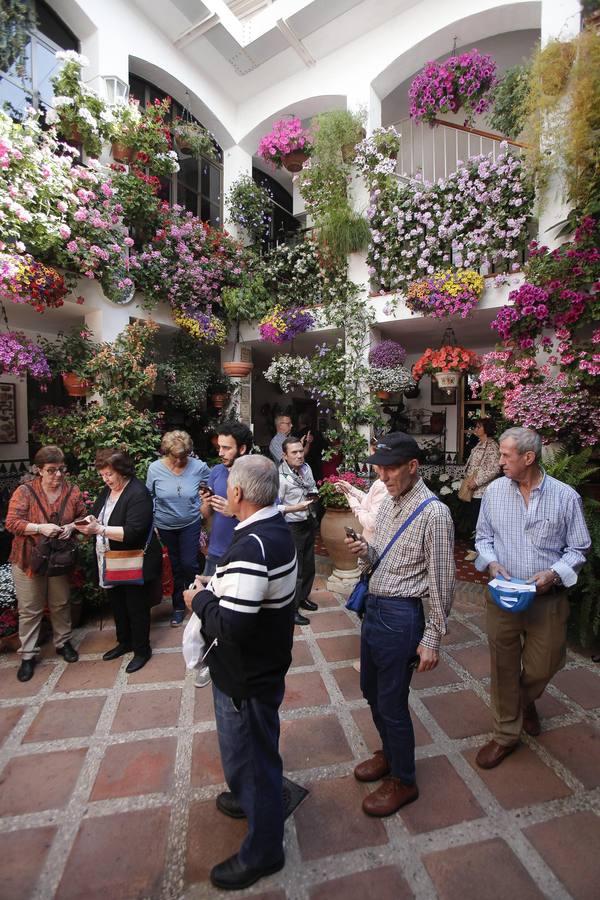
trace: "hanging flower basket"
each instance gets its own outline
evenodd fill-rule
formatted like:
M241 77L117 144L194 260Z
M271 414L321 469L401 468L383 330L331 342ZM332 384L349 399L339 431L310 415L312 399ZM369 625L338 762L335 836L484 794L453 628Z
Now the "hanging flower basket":
M62 373L62 380L68 396L75 397L85 397L89 388L89 382L79 378L76 373Z
M73 146L80 147L83 143L83 138L76 126L70 126L60 130L65 142Z
M253 369L253 363L240 361L236 361L232 362L226 362L222 364L222 368L226 375L233 377L240 377L238 378L246 377Z
M308 159L308 155L302 151L294 151L282 157L283 166L291 173L297 173L301 171L304 163Z
M436 372L434 376L440 389L450 390L458 386L460 376L458 372L454 371L450 371L446 372Z
M133 148L127 146L118 142L113 142L111 146L111 150L114 161L129 165L133 157Z
M496 83L496 63L490 55L482 54L475 49L457 56L453 56L441 63L430 60L412 82L409 92L411 118L418 122L424 121L433 126L439 114L454 113L463 108L466 114L465 124L469 124L475 116L479 116L488 109L492 102L492 90Z

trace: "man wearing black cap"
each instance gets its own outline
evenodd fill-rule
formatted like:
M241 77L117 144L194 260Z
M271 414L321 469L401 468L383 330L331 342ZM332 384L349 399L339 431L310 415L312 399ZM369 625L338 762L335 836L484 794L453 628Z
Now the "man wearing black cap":
M409 687L413 670L424 672L437 667L440 641L446 630L446 620L451 606L455 584L454 529L449 509L425 486L419 472L420 448L413 438L401 432L393 432L380 438L376 451L366 462L380 466L380 477L390 496L381 503L375 526L375 536L371 544L346 538L347 547L364 561L367 567L377 565L369 580L369 592L362 624L360 669L361 689L371 708L373 719L382 740L382 749L356 767L354 773L357 780L364 782L383 780L380 786L363 801L363 812L373 816L388 816L419 797L415 777L414 734L408 704ZM393 543L379 564L379 559L400 528L414 514L412 520ZM425 621L423 600L427 601L428 615Z

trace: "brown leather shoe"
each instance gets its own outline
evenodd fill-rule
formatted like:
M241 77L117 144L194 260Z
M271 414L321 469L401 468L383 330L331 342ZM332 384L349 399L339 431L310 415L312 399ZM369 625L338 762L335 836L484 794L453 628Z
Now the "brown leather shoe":
M357 780L361 782L373 782L382 778L390 773L390 767L383 753L382 749L375 752L373 757L357 765L354 770L354 775Z
M368 815L378 817L384 817L394 814L402 807L416 800L420 794L416 784L410 785L405 784L394 776L386 776L379 787L365 798L362 805L363 811Z
M480 749L476 757L476 762L479 767L485 769L490 769L497 766L510 754L517 748L518 743L505 746L498 744L496 741L492 740Z
M538 736L541 731L541 726L535 703L532 702L523 709L523 719L522 726L524 731L531 736Z

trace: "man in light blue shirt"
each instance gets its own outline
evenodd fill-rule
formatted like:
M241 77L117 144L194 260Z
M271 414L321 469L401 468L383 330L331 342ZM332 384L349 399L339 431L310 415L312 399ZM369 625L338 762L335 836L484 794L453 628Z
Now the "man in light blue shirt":
M540 725L535 704L554 674L564 665L566 654L566 627L569 611L566 589L574 585L591 541L584 517L581 498L574 489L546 474L540 466L541 440L537 432L524 428L510 428L500 436L500 463L505 476L491 483L484 494L476 532L477 568L481 571L488 569L491 577L515 578L536 584L536 597L527 610L517 613L503 610L488 598L487 607L487 627L491 661L491 691L494 722L493 739L479 751L475 761L482 768L494 768L518 746L521 729L532 736L540 733Z

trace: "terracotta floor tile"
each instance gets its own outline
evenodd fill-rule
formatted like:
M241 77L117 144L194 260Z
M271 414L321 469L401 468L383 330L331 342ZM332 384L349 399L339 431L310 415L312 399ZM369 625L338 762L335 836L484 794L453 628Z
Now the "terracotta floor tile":
M153 728L172 727L178 723L181 700L181 690L176 688L171 689L131 692L122 695L112 726L111 731L119 733Z
M327 765L352 759L353 755L337 717L333 716L321 716L282 721L281 726L280 752L282 756L285 771L293 771Z
M335 631L342 631L355 630L355 623L345 611L339 609L311 615L311 628L313 633L317 634Z
M87 752L84 748L29 755L16 757L10 760L0 776L0 815L16 815L50 809L61 808L66 805L77 780Z
M101 630L95 629L86 634L78 648L81 654L102 654L113 647L117 645L116 632L114 627L105 627Z
M292 660L291 667L312 666L314 665L314 658L306 642L295 638L292 649Z
M598 851L600 844L600 818L589 810L564 816L525 828L524 832L530 841L572 896L578 900L597 900L600 881L600 858Z
M492 726L492 722L490 710L480 697L470 690L461 691L423 697L422 701L441 727L449 737L456 739L489 732Z
M14 667L3 669L0 679L0 699L10 699L31 697L39 692L54 671L55 665L36 665L34 669L34 675L30 681L22 683L17 680L16 675L21 659L17 659L15 663Z
M31 897L44 864L56 831L55 827L44 827L16 831L0 834L0 849L1 869L0 896L6 900Z
M330 662L335 662L345 660L353 660L359 658L360 652L360 638L358 634L326 638L321 638L317 640L318 645L326 660Z
M536 707L539 715L542 720L567 713L568 709L565 704L546 691L536 702Z
M358 699L362 699L363 696L360 687L360 674L351 666L345 666L342 668L332 670L332 674L337 682L345 699L350 701Z
M372 753L381 748L381 739L374 724L370 708L367 706L352 711L352 715L362 735L368 750Z
M572 792L564 782L527 746L521 745L517 750L504 760L499 767L489 770L480 769L475 762L475 757L478 751L477 747L463 752L466 758L504 809L512 809L569 796Z
M438 900L498 900L498 898L512 897L521 900L538 900L545 896L537 887L525 868L506 843L499 837L476 844L471 844L429 854L424 856L423 861L436 887Z
M203 787L214 784L221 784L225 779L222 769L217 734L215 730L194 735L192 751L191 782L192 787Z
M423 673L415 673L412 680L411 685L413 689L420 690L432 687L444 686L444 685L463 682L461 678L444 660L440 660L439 664L434 670Z
M600 785L600 731L588 723L580 723L543 732L538 739L541 745L546 749L579 779L587 789L593 789Z
M295 823L302 860L312 860L356 850L360 848L381 846L387 843L387 834L382 821L362 814L361 805L368 790L351 776L327 780L323 780L307 785L310 793L295 813Z
M214 710L214 704L212 686L207 686L204 688L199 688L195 689L194 715L194 722L199 722L214 721L215 717Z
M247 823L243 820L235 820L220 813L216 808L214 800L194 802L190 803L185 872L184 880L186 885L207 881L211 867L227 858L238 850L247 831ZM268 886L268 879L260 883Z
M92 801L134 796L168 791L173 779L176 748L176 738L159 738L114 745L107 747L96 778L90 797Z
M23 742L32 742L81 737L85 737L93 734L105 703L105 697L87 697L58 700L48 700L42 707L24 737Z
M330 699L329 694L320 674L316 672L305 672L307 673L287 674L285 682L285 697L282 705L282 709L293 709L316 706L330 705Z
M448 647L448 653L464 668L475 678L479 679L490 675L490 659L488 646L485 644L480 644L473 647L466 648L459 650L454 650Z
M167 653L154 654L147 664L139 671L127 677L129 684L156 684L167 681L172 682L184 681L186 672L185 663L182 654L177 652L171 652Z
M448 622L448 632L442 640L442 646L445 650L450 646L456 644L480 639L479 636L459 621L451 619Z
M399 868L391 865L380 868L357 873L325 882L311 889L309 893L310 900L349 900L353 898L365 900L409 900L414 896L403 876Z
M320 608L332 608L339 607L340 604L336 596L331 591L317 589L312 591L309 597L312 601L317 603Z
M585 709L594 709L600 707L600 673L596 673L583 668L577 668L559 672L554 678L552 683L573 700Z
M15 707L0 708L0 746L2 745L20 719L25 710L25 706L13 706Z
M151 630L150 637L150 642L153 650L167 648L181 648L182 644L183 631L183 627L174 628L167 624L155 627Z
M108 900L137 900L143 898L160 898L164 869L170 808L164 807L108 815L84 820L79 830L54 900Z
M446 757L438 756L433 758L417 760L416 767L417 782L420 794L417 801L401 809L399 814L412 834L435 830L478 818L484 814L481 807L469 789L456 772Z
M67 666L55 687L55 692L70 692L82 690L101 689L108 689L112 688L118 673L122 660L118 659L106 662L102 660L92 661L83 661Z

